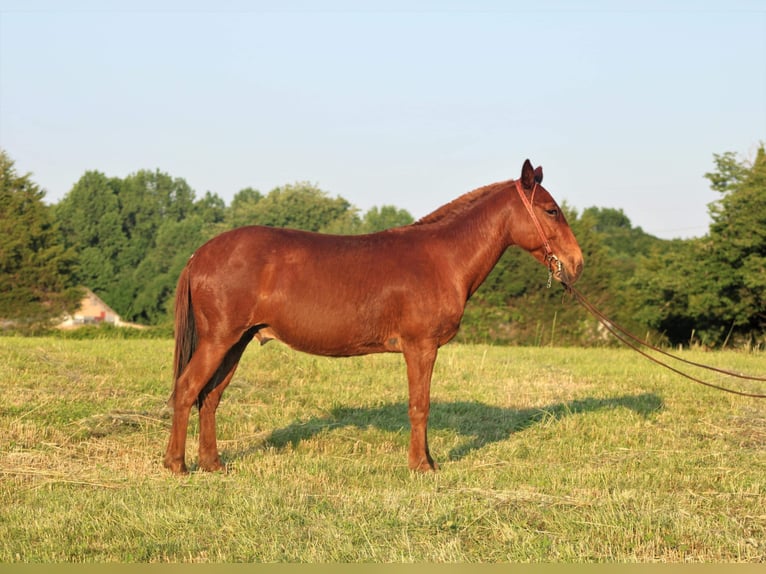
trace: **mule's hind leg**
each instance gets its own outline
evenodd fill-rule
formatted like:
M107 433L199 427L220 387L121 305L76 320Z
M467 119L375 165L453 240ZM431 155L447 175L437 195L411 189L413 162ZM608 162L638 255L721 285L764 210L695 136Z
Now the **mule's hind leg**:
M246 334L236 345L229 350L219 368L211 380L201 392L198 399L200 423L199 440L199 465L202 470L209 471L225 470L225 466L221 461L217 446L215 414L224 390L228 385L233 377L242 354L253 336Z
M164 466L176 473L187 473L185 462L185 450L190 410L197 400L203 388L207 385L223 363L231 345L212 344L202 341L199 345L186 368L176 383L172 399L173 414L171 431L169 441L164 459Z
M404 349L404 356L407 366L409 389L409 408L408 412L411 428L410 448L408 457L409 469L414 470L425 471L436 470L437 466L430 454L427 439L427 428L430 406L430 383L437 352L436 346L428 343L423 343L413 346L407 345Z
M199 418L200 422L199 439L199 466L201 470L211 471L225 470L225 466L221 461L217 446L215 414L222 395L225 388L229 383L236 369L235 363L223 380L214 388L199 399Z

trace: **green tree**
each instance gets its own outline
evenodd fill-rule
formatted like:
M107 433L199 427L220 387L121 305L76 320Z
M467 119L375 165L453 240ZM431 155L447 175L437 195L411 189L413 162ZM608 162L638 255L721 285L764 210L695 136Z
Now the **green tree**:
M358 209L349 204L348 209L341 213L337 217L321 227L319 231L323 233L342 235L352 235L364 233L359 215Z
M338 219L344 217L352 207L348 201L340 197L332 198L317 186L304 182L277 187L267 195L255 201L249 201L248 211L252 220L246 224L252 224L299 229L318 232L326 230Z
M31 179L30 175L18 176L13 162L5 151L0 150L0 318L18 326L30 328L39 325L46 325L66 312L72 312L77 306L81 293L75 286L73 275L76 255L61 243L50 209L43 201L45 193Z
M65 240L76 252L80 261L79 281L102 297L127 321L156 322L162 314L157 310L164 308L164 294L175 281L170 268L163 267L156 262L158 241L173 235L173 240L160 249L161 255L174 261L175 256L186 257L206 239L208 229L224 219L223 201L209 193L199 202L195 202L195 193L184 180L159 171L141 170L122 179L108 177L98 172L87 172L54 209ZM193 217L196 223L185 228L183 237L177 234L174 224Z
M713 314L737 336L749 338L763 338L766 327L766 152L761 145L753 162L733 163L730 153L715 157L718 170L705 175L711 182L713 188L722 193L722 197L710 206L711 223L708 241L702 243L711 281L710 291L714 296L708 297L700 304L701 310Z
M641 227L634 227L628 217L622 209L589 207L581 215L582 225L588 226L595 232L600 234L604 244L615 258L628 262L635 259L637 255L648 253L652 248L661 244L662 240L644 232Z
M121 255L121 268L134 268L144 257L154 243L158 229L165 220L179 221L191 214L194 208L194 192L183 179L173 178L168 174L157 171L142 170L128 176L123 180L119 193L120 215L123 230L128 240L127 244Z
M361 233L372 233L395 227L407 225L413 223L414 219L410 213L406 210L397 208L391 205L384 205L379 208L375 206L370 209L365 213L361 223Z
M194 203L194 214L199 216L205 224L219 224L225 220L226 210L226 206L224 200L216 194L207 191L205 195Z
M131 316L136 320L150 324L158 324L172 321L173 301L177 280L188 259L204 240L206 223L200 216L195 215L179 221L171 219L165 220L158 230L155 244L132 274L132 279L139 287L130 307Z
M119 196L121 221L127 239L126 246L119 258L118 287L109 295L116 309L122 310L128 320L151 324L159 318L154 308L163 305L163 301L148 302L157 294L163 292L156 284L162 282L174 284L174 280L161 273L148 280L142 265L147 259L151 259L163 226L182 221L195 212L194 192L184 179L174 177L159 171L142 170L126 177L122 183ZM190 239L197 242L202 238L198 235ZM186 242L176 243L176 248L181 248Z
M256 220L258 216L256 209L257 204L264 198L261 192L251 187L243 189L236 193L227 209L225 213L225 220L226 228L231 229L248 225L256 224Z
M726 152L722 154L714 154L714 161L716 165L716 171L706 173L705 176L711 183L711 188L716 191L725 194L736 189L747 177L748 171L748 166L743 162L737 158L737 154L733 152ZM713 204L710 209L716 209Z
M655 331L673 345L689 342L696 329L705 333L709 319L701 316L692 316L690 309L690 299L705 294L704 290L698 289L698 281L702 280L706 273L702 268L700 241L675 239L670 242L664 247L656 247L645 257L639 260L634 276L629 285L630 291L635 296L636 306L635 317L644 327Z
M77 253L79 263L76 275L78 282L99 294L111 304L110 297L111 293L116 290L119 279L120 261L128 242L128 238L123 228L123 223L120 211L120 190L123 182L117 178L109 178L102 173L95 171L87 171L76 183L63 199L53 206L54 214L61 233L63 243Z
M716 170L706 175L713 189L721 194L721 198L708 206L712 221L708 234L699 239L677 243L672 250L646 260L636 273L636 281L642 301L641 314L648 324L666 334L672 344L698 342L711 347L723 345L733 341L763 344L766 325L766 196L766 154L762 145L752 163L738 160L733 152L714 156Z

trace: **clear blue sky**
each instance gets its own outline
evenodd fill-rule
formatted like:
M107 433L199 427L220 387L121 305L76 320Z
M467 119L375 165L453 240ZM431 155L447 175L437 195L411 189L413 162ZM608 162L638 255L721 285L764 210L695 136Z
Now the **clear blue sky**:
M365 210L374 205L393 204L419 217L466 191L488 183L517 177L525 157L544 167L546 188L579 210L591 206L622 208L635 224L661 237L702 235L708 228L707 204L716 198L702 174L713 169L713 154L734 151L747 159L766 138L766 4L763 0L575 2L404 1L346 2L0 0L0 146L47 191L47 200L57 202L88 169L122 177L141 169L157 169L185 179L201 197L208 189L229 201L239 189L250 186L265 192L280 184L307 180Z

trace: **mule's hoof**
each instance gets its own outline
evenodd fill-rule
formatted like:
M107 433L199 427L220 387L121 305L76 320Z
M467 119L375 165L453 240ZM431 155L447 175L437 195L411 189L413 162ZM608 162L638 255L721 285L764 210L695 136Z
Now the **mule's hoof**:
M439 468L437 463L430 459L422 459L414 463L410 461L409 467L411 471L427 473L425 472L434 472Z
M180 475L188 474L188 470L185 464L184 460L175 460L166 458L163 462L164 467L171 471L171 472L175 474Z
M199 466L200 470L207 472L219 472L226 473L228 469L226 465L221 462L220 459L216 459L216 460L208 462L204 462L200 461Z

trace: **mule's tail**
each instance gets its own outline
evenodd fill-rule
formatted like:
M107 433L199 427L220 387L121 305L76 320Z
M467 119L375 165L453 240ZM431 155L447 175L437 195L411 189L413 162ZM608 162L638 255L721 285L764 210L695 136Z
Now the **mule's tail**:
M173 389L168 404L173 407L178 381L189 362L197 346L197 335L191 298L189 265L187 264L182 271L178 281L175 299L175 340L174 363L174 378Z

